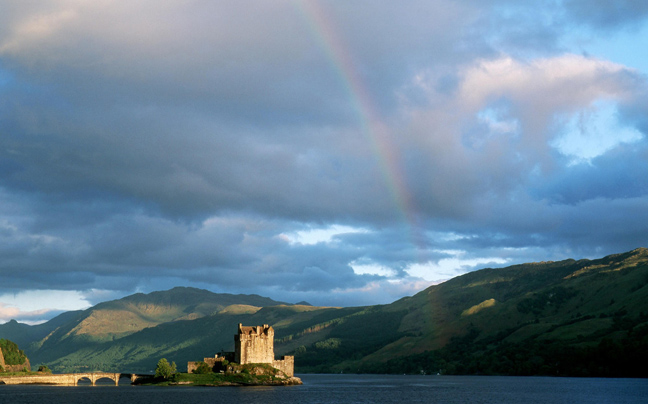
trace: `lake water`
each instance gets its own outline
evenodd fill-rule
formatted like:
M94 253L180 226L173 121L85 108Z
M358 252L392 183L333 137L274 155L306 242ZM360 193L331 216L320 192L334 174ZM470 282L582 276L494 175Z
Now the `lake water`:
M130 386L127 379L122 379L122 385L117 387L108 385L67 387L49 386L0 386L0 404L85 404L106 403L129 404L203 404L235 403L266 404L356 403L440 403L517 404L554 403L577 404L594 403L599 404L648 403L648 379L611 379L520 377L352 375L300 375L305 385L281 387L222 387L218 388L198 387L174 387Z

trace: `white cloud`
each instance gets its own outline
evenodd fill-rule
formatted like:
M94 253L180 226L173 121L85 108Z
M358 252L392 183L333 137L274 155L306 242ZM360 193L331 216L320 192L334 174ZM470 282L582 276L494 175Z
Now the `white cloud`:
M336 224L330 226L319 228L312 228L291 233L281 235L292 244L313 245L320 243L326 243L335 242L336 237L344 234L361 233L369 233L366 229Z
M527 62L508 56L483 60L464 71L459 97L459 102L478 112L485 105L502 97L508 97L516 102L518 108L527 105L542 106L553 109L570 108L581 105L587 105L592 101L603 96L611 98L626 98L633 90L623 78L613 76L625 70L624 66L608 61L595 59L573 54L562 55L537 59Z
M587 162L594 158L603 154L621 143L631 143L643 139L643 134L635 128L623 125L619 120L617 105L613 100L601 99L595 101L588 107L569 115L564 120L562 134L550 143L563 154L573 158L572 163Z
M48 313L52 312L78 310L84 309L91 306L82 293L78 291L54 290L24 290L17 293L7 293L0 295L0 320L5 322L15 318L22 322L26 321L32 323L41 322L49 318Z
M392 277L398 274L392 269L382 265L376 264L365 264L354 261L349 264L352 268L355 274L360 275L368 274L371 275L377 275L385 277Z
M86 308L90 306L83 293L75 290L24 290L13 294L7 293L0 295L0 302L13 306L19 307L21 310L26 311L36 310L45 304L53 310L76 310L82 308Z
M503 258L497 257L465 258L466 251L455 251L447 250L442 252L453 256L449 258L444 258L437 261L430 261L426 263L417 263L409 265L405 270L410 276L420 278L430 282L436 282L449 279L478 268L476 267L488 264L505 264L509 261Z

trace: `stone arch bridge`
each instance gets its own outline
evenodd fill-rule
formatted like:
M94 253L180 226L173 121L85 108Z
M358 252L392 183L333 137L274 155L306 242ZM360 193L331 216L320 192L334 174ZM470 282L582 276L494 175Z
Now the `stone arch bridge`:
M0 384L12 385L21 384L39 384L56 385L77 386L81 380L87 379L94 387L97 381L103 379L108 379L113 381L116 386L117 386L121 377L128 377L132 383L141 378L149 378L153 376L149 375L144 375L121 373L93 372L85 373L55 374L46 374L18 376L12 376L0 377Z

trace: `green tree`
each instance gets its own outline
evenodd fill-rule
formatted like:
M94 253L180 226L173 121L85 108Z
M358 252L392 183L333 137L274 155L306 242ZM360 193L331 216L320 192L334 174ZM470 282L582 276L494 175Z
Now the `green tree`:
M52 373L50 369L49 369L47 365L40 365L38 369L38 372L48 373Z
M307 351L306 347L304 345L300 345L295 351L295 355L302 355L306 353Z
M171 378L171 376L177 372L177 368L175 362L169 363L166 358L162 358L158 362L155 373L155 377L167 379Z

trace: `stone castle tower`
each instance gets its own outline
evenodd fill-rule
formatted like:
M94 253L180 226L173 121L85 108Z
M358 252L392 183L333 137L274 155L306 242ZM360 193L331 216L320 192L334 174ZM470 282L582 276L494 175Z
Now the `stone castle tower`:
M294 356L285 356L279 360L275 360L274 351L274 328L266 324L262 326L244 326L240 323L238 327L238 333L234 336L235 344L234 361L242 365L253 363L266 363L282 371L289 377L294 376Z
M270 326L266 324L262 326L244 326L239 323L238 332L235 336L235 362L240 364L257 363L272 363L274 360L274 329Z

